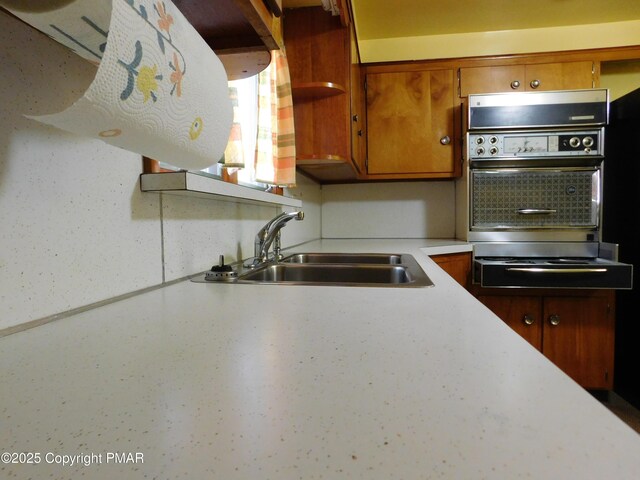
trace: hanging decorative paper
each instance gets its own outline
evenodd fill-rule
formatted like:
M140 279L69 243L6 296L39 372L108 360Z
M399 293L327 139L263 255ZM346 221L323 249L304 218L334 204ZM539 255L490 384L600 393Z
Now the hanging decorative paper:
M67 109L58 113L29 117L77 134L99 138L110 144L183 168L203 169L217 162L222 156L228 141L232 122L232 106L229 98L226 72L220 61L182 14L169 0L60 0L49 2L50 10L43 11L42 2L21 3L14 0L0 0L1 4L21 19L68 47L82 57L99 66L94 80L83 96Z

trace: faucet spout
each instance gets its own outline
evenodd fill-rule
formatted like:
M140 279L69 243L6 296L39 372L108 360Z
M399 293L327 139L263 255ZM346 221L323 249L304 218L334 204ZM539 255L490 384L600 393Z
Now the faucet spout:
M282 213L265 224L258 232L255 238L254 247L254 265L268 261L268 251L275 239L279 251L279 242L280 230L292 219L299 221L304 219L304 211L295 211L297 212ZM278 250L276 257L280 254Z

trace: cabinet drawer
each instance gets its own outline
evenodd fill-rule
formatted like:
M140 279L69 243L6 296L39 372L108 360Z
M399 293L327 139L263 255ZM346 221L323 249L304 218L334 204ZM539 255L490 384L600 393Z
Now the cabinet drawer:
M478 67L460 68L460 97L466 97L470 94L510 92L517 91L538 91L584 89L594 88L594 65L592 61L579 61L575 62L565 62L519 65Z
M466 97L470 94L491 93L495 93L513 91L524 91L525 69L524 65L516 65L512 66L471 67L460 69L460 97Z

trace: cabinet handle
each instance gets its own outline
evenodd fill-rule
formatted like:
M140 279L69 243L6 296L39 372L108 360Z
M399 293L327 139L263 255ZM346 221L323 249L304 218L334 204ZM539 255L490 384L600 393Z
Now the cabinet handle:
M531 88L536 89L540 86L541 82L539 80L535 79L530 82L530 84Z
M527 325L532 325L534 322L534 317L529 314L525 314L523 317L523 322Z
M518 89L520 86L520 81L516 80L513 80L510 85L513 90Z
M450 144L451 140L449 136L445 136L440 139L440 143L443 145L447 145Z
M549 322L552 326L556 326L559 325L560 321L560 316L556 314L553 314L549 316Z

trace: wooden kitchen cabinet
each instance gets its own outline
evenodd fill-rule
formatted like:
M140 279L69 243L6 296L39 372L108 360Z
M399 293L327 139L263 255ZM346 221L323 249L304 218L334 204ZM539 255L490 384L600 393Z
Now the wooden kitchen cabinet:
M545 322L543 328L543 354L577 382L587 388L602 389L611 389L613 385L614 335L614 321L613 302L606 296L589 298L581 297L548 297L543 299L543 317Z
M460 252L462 253L443 254L430 256L430 258L463 287L468 288L471 280L471 252Z
M593 61L575 61L573 62L562 62L519 65L485 66L460 68L460 96L465 97L473 93L492 93L522 91L539 91L595 88L595 66Z
M542 314L540 298L532 296L511 296L481 295L476 297L486 306L491 310L516 332L520 335L537 349L542 351Z
M513 329L583 387L593 389L611 389L613 385L615 318L615 297L612 290L577 291L542 294L535 290L530 290L525 294L507 294L483 293L481 288L481 293L477 294L477 298Z
M294 116L296 140L296 167L321 182L355 180L358 171L352 155L352 98L351 94L352 82L352 33L350 27L342 24L340 17L334 16L319 7L285 9L284 36L291 79L294 107Z
M454 129L455 77L453 69L436 70L389 71L377 73L366 73L367 142L367 175L371 178L450 178L459 175L459 169L454 159L455 134Z
M281 48L283 44L282 31L281 0L274 0L268 4L261 0L173 0L176 6L222 61L230 80L248 77L257 74L269 65L271 56L270 51Z
M355 24L351 21L350 28L350 88L351 110L350 114L351 118L351 150L352 160L360 174L366 171L366 119L364 75L360 64L359 53L356 39Z

